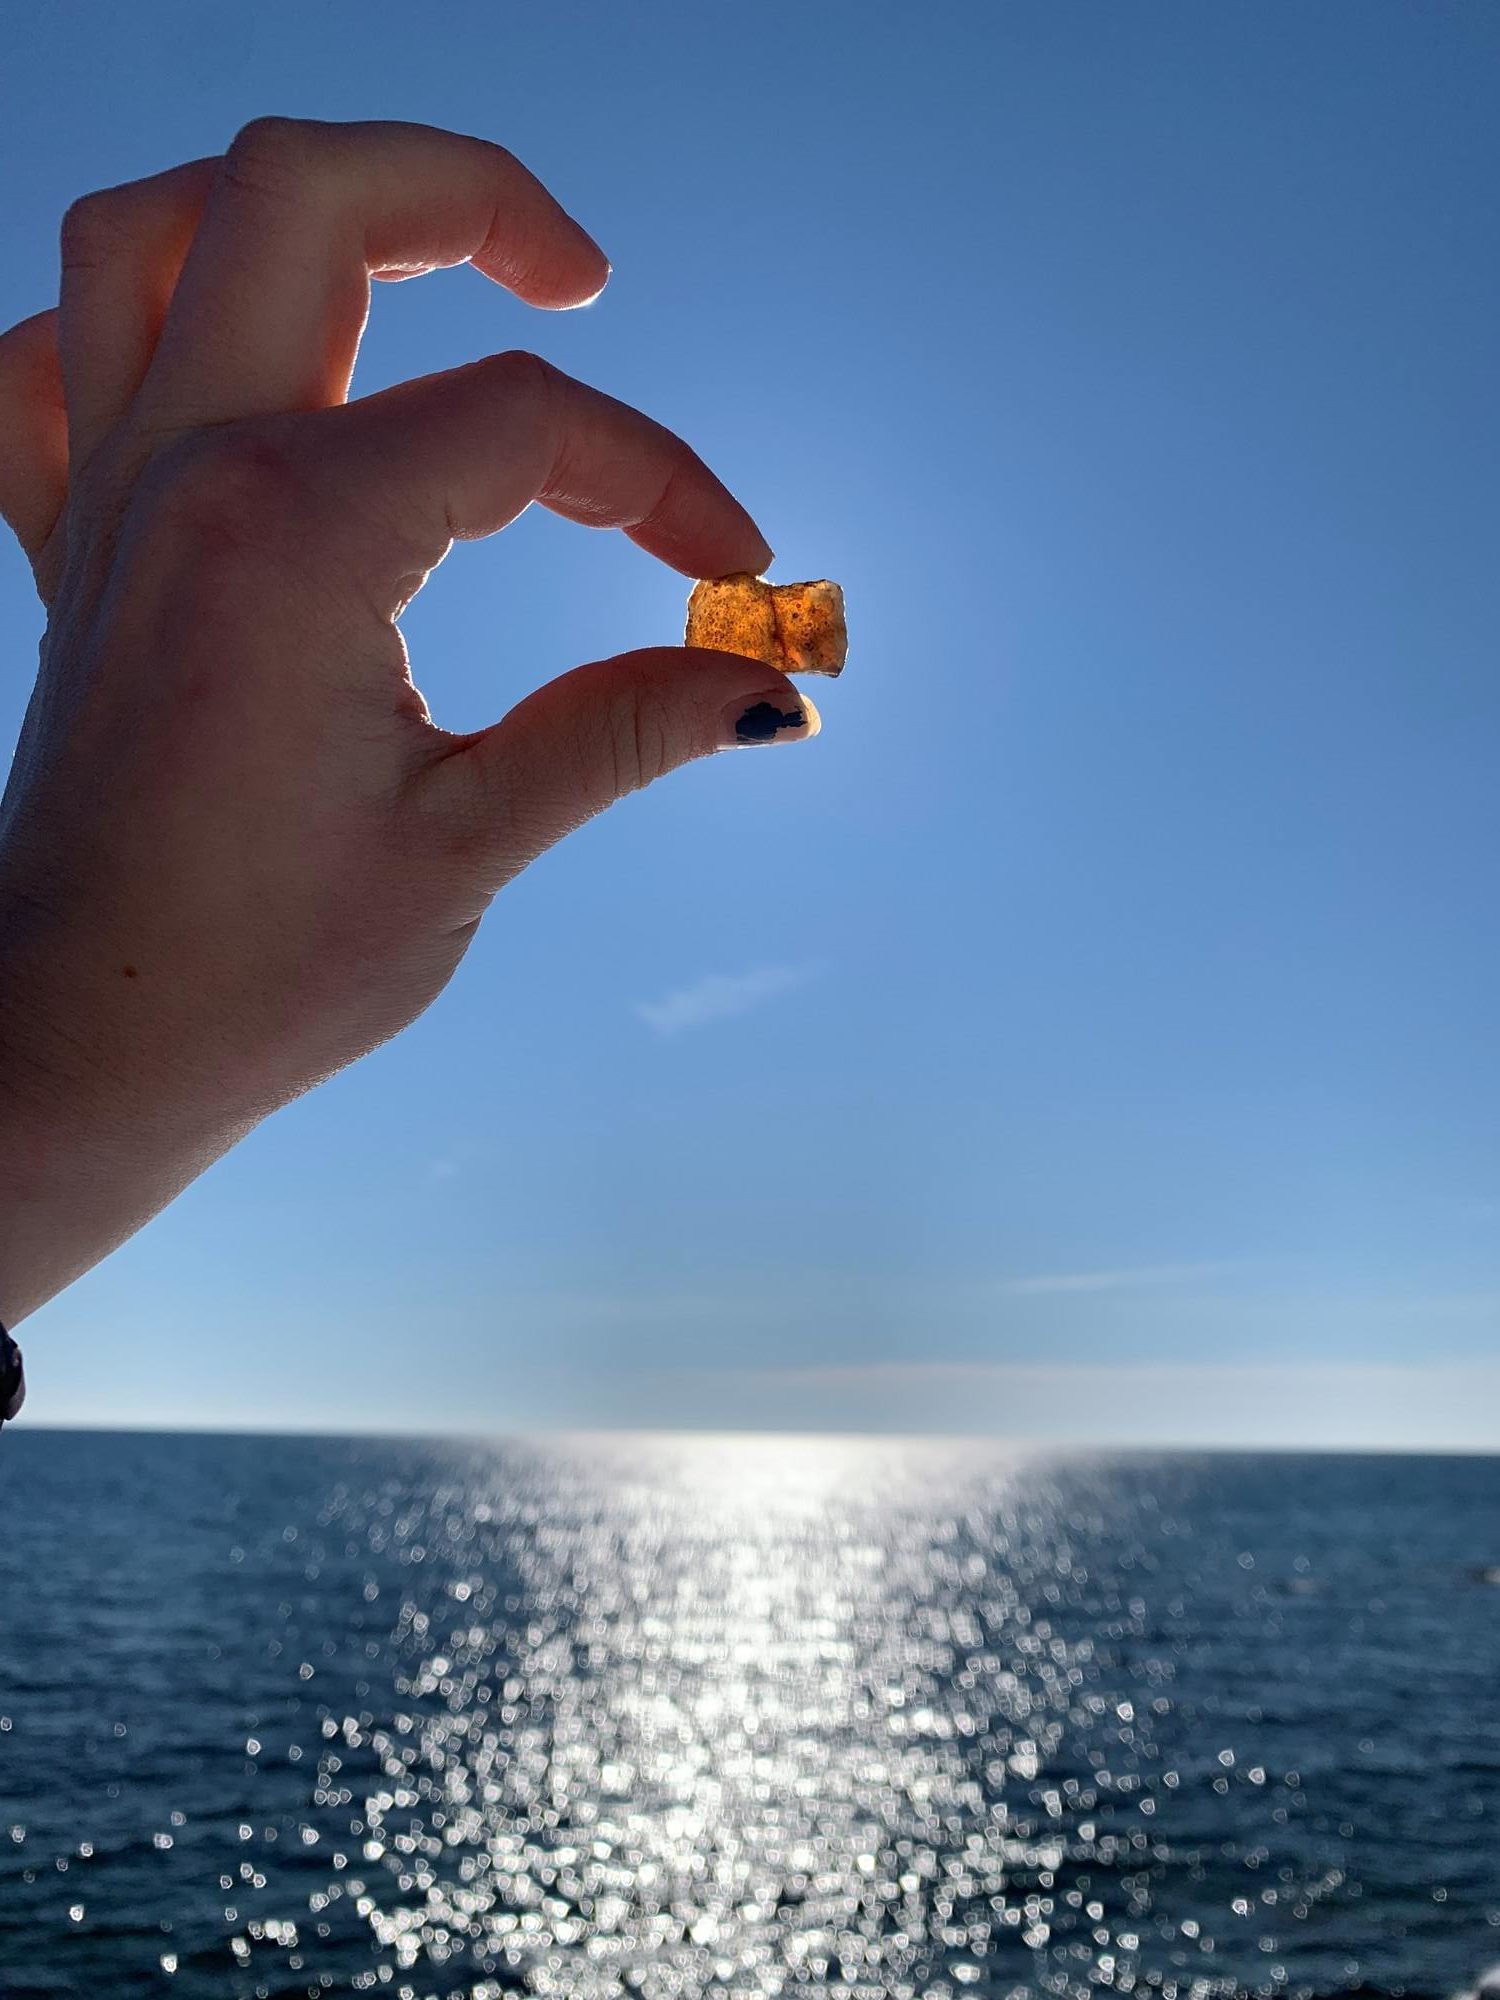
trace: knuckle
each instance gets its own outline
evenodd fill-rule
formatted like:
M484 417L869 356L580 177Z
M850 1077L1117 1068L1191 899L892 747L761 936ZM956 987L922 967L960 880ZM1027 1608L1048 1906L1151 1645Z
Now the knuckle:
M317 128L309 121L270 115L255 118L239 129L225 153L223 179L236 190L258 196L283 197L302 189L317 146Z
M93 269L120 247L124 228L123 203L118 190L100 190L76 199L65 212L60 229L61 264L65 272Z
M15 395L19 383L34 376L37 358L55 338L57 307L52 307L18 322L0 332L0 391Z
M492 357L487 365L494 377L497 390L512 395L529 395L540 399L550 394L554 372L543 358L532 351L517 348L504 351Z
M159 450L139 482L136 493L165 534L183 539L201 550L205 542L261 541L271 527L283 525L303 510L309 482L292 448L263 429L246 427L232 430L192 433Z
M545 492L554 484L560 457L566 448L566 413L557 392L562 378L546 360L529 350L512 348L475 365L485 371L485 388L497 404L504 404L513 433L516 464L528 467L534 491Z

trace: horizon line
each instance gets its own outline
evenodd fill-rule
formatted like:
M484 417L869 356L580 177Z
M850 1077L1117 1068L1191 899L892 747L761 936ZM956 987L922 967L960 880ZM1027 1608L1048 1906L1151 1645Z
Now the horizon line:
M410 1443L526 1444L532 1442L599 1439L789 1439L835 1443L937 1444L983 1446L1017 1454L1044 1455L1154 1454L1241 1456L1249 1455L1500 1459L1500 1445L1330 1441L1317 1443L1254 1440L1239 1441L1018 1436L997 1432L915 1431L746 1426L537 1425L529 1428L486 1431L460 1428L433 1430L339 1429L206 1422L157 1425L92 1422L22 1422L5 1426L14 1434L229 1438ZM0 1433L0 1454L6 1442Z

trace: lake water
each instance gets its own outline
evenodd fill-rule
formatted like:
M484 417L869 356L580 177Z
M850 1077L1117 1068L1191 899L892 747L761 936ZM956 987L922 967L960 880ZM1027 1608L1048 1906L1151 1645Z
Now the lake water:
M185 1996L696 1996L844 1995L850 2000L963 2000L965 1996L1452 1995L1500 1958L1500 1460L1330 1457L1050 1457L949 1442L615 1436L531 1444L70 1434L18 1428L0 1438L0 1991L11 2000Z

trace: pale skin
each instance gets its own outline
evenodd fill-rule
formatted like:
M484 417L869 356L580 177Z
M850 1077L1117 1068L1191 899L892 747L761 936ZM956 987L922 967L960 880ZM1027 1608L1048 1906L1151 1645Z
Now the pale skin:
M593 299L610 274L602 251L513 157L490 143L422 126L258 119L224 153L81 199L63 222L60 303L0 335L0 510L26 551L48 616L35 689L0 814L0 1323L14 1327L130 1235L268 1114L401 1030L443 990L497 892L543 851L610 803L687 761L738 745L737 720L763 702L788 719L775 742L816 733L813 706L774 668L726 653L659 647L584 665L538 689L490 728L460 735L435 722L413 680L397 618L455 540L494 534L534 501L587 525L615 528L687 577L764 570L772 554L752 519L685 444L646 417L523 353L503 353L351 401L348 388L375 278L405 278L466 261L537 308L568 308Z

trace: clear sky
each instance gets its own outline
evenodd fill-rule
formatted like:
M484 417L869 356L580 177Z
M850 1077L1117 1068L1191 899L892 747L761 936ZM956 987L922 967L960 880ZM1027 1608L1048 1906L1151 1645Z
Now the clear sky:
M751 507L779 554L774 576L835 576L847 589L852 654L811 746L694 766L589 826L505 892L446 997L407 1035L264 1126L133 1243L27 1325L37 1420L402 1429L614 1424L959 1429L1049 1436L1500 1445L1500 504L1500 13L1490 4L874 4L313 4L34 5L8 20L0 129L0 315L6 324L55 300L56 223L74 195L218 149L253 114L412 118L484 135L517 151L604 245L616 275L593 309L542 317L465 269L378 291L356 391L524 344L680 430ZM625 542L533 511L499 539L456 549L404 621L418 679L441 722L470 729L574 662L679 637L686 584ZM0 554L0 732L14 742L42 621L22 558Z

